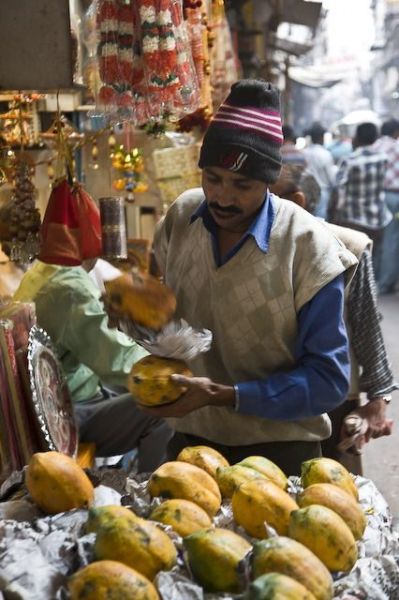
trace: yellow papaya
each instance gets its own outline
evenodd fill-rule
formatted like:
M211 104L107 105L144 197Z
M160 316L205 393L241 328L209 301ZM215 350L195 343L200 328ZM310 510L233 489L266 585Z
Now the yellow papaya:
M231 498L236 489L237 489L244 483L253 480L267 480L266 476L259 472L251 468L239 464L231 466L218 468L216 474L216 480L223 498Z
M265 525L265 522L276 530L279 535L287 535L291 511L298 509L298 505L286 492L269 480L265 479L263 480L255 480L242 484L234 493L232 499L232 506L234 519L236 523L243 527L248 534L254 537L260 538L264 538L268 537Z
M220 528L211 529L198 531L184 538L184 545L186 549L191 570L196 581L209 592L239 592L243 588L239 572L239 563L251 549L251 545L243 538L232 531Z
M207 512L209 516L214 516L220 508L221 502L220 492L217 483L208 473L196 466L188 463L177 461L173 461L162 464L151 476L148 485L148 490L152 497L162 496L166 498L186 499L197 504Z
M192 376L191 372L183 361L150 355L141 359L134 364L129 375L127 384L128 388L136 402L143 406L156 406L171 403L175 401L184 394L187 388L178 383L174 382L171 378L171 374L179 374L188 377Z
M190 501L182 499L173 499L165 501L154 509L150 515L150 519L171 526L182 538L201 529L206 529L212 527L212 521L206 512L198 505Z
M118 505L105 505L107 506L94 507L89 510L88 519L85 526L86 533L97 533L101 527L117 522L122 519L124 519L134 523L140 521L140 518L132 511L126 507Z
M265 574L275 572L290 576L301 584L312 593L317 600L333 600L333 581L330 573L326 567L315 554L302 544L288 537L278 536L254 543L251 568L253 577L257 578Z
M319 505L312 505L293 511L291 515L288 535L308 548L321 560L330 571L350 571L358 558L358 550L352 532L340 516L329 508Z
M351 530L356 541L362 538L367 522L366 516L361 507L352 496L342 489L332 484L324 483L310 485L302 491L297 498L298 505L302 508L314 504L323 505L333 510L341 517Z
M262 456L250 456L236 464L251 468L261 473L283 490L287 489L288 479L284 473L275 463L268 459Z
M315 600L314 595L308 590L302 584L288 576L278 573L271 573L260 577L250 584L247 594L245 596L245 600Z
M123 519L101 527L97 534L94 546L94 554L97 560L115 560L135 569L140 573L152 581L160 570L170 570L176 563L177 557L176 550L169 536L154 523L141 519L136 523Z
M316 483L329 483L337 486L341 488L351 495L357 500L359 499L358 492L352 476L343 465L332 459L322 457L309 460L302 463L301 470L301 481L304 488Z
M75 508L86 508L92 505L94 494L93 486L86 474L73 458L58 452L53 451L33 454L26 471L25 482L30 495L35 503L47 514L54 514L71 510Z
M156 278L144 273L126 273L113 280L105 282L105 286L107 302L115 313L128 318L142 326L155 330L159 330L171 320L176 308L176 299L172 290L158 281Z
M191 447L187 447L182 450L177 457L176 461L181 461L189 463L201 468L214 478L216 478L216 474L217 468L229 466L229 462L217 451L211 447L203 446L193 446Z
M110 560L103 560L92 563L80 570L70 577L68 584L68 588L71 600L159 600L159 596L153 584L145 577L133 569L119 562Z

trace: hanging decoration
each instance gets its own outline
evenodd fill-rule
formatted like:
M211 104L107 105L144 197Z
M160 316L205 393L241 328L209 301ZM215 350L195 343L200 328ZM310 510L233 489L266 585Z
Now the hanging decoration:
M124 191L128 193L127 199L133 200L134 194L146 192L149 186L142 180L144 169L144 163L142 155L138 147L131 150L126 150L122 144L115 149L112 160L112 166L116 173L116 177L113 182L114 189L120 192Z
M12 237L10 259L13 261L25 264L33 260L37 255L39 251L39 233L41 220L39 211L35 205L35 200L37 193L32 182L32 170L25 162L18 162L16 166L14 193L12 199L12 205L10 213L10 232Z
M167 118L176 121L181 116L195 110L199 106L200 96L197 77L192 57L187 25L184 19L181 0L97 0L97 26L99 33L98 54L101 85L96 101L96 114L100 111L110 119L115 121L128 120L140 127L149 121L160 120Z

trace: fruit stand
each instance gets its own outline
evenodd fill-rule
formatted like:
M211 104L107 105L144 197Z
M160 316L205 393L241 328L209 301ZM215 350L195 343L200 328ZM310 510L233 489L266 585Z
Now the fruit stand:
M399 533L393 530L388 506L372 482L362 477L353 478L344 468L323 458L304 463L301 478L285 476L273 463L260 457L250 457L238 465L229 466L223 457L205 446L184 449L176 461L165 463L151 475L132 477L117 469L84 472L73 459L55 452L35 454L25 472L14 473L3 486L0 507L0 597L35 600L95 598L186 600L246 599L361 600L397 599L399 592Z

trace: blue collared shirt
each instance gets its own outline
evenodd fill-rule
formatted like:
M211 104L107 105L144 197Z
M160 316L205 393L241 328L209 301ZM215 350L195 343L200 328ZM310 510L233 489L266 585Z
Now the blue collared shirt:
M344 401L348 392L350 375L348 340L343 317L344 301L344 277L340 275L322 288L298 313L298 335L294 353L297 367L287 372L276 373L265 379L236 383L236 410L241 413L276 420L294 420L317 415L330 411ZM253 237L261 251L267 254L271 229L275 213L273 202L273 195L268 193L261 209L251 225L239 241L225 256L221 257L217 241L217 227L204 201L192 216L191 222L200 217L211 236L215 261L218 266L222 266L237 253L249 237Z

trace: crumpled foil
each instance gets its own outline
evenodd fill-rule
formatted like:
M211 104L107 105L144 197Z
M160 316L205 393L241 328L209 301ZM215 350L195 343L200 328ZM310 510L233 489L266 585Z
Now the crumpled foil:
M183 319L171 321L163 329L158 332L142 327L127 319L120 320L120 328L128 335L134 339L149 352L158 356L182 360L186 362L192 360L202 353L206 352L210 349L212 341L212 332L207 329L194 329Z
M67 580L70 575L93 560L93 548L96 534L85 534L83 526L87 519L87 510L76 510L52 516L43 517L27 496L17 500L0 503L0 600L68 600ZM399 531L392 528L392 520L387 503L372 481L361 477L356 477L361 505L368 515L368 523L363 539L359 543L359 558L351 572L347 574L334 574L334 600L399 600ZM242 600L244 595L220 594L207 594L192 578L181 538L169 527L161 526L175 544L178 551L178 564L172 571L159 573L155 582L162 600ZM119 478L115 479L117 491L101 484L95 490L95 505L117 504L130 505L139 516L148 517L153 507L160 503L159 498L152 499L147 492L148 474L143 474L134 478L125 478L125 490L121 490ZM216 526L230 529L254 542L232 519L231 502L224 502L214 521ZM249 555L239 567L243 580L249 580ZM293 494L301 489L299 478L289 477L289 491ZM267 529L270 535L274 534L273 530Z

